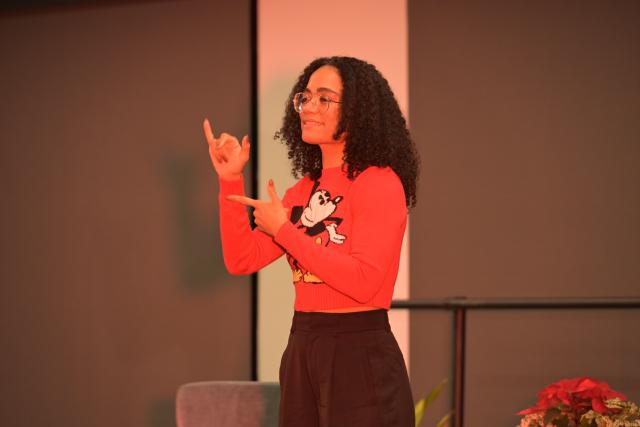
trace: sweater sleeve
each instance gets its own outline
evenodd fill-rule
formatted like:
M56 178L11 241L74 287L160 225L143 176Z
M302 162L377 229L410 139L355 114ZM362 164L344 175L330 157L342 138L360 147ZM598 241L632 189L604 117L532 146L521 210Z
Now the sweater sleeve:
M361 303L369 302L380 289L393 260L395 252L400 250L407 219L404 189L400 180L390 168L369 168L358 176L351 189L353 219L351 233L351 247L349 253L338 252L329 246L315 244L312 238L289 222L283 224L276 234L274 240L281 245L306 268L320 278L329 286Z
M229 195L244 195L244 178L233 181L226 181L219 178L220 233L222 244L224 262L229 273L236 275L244 275L253 273L272 262L282 255L285 250L275 243L272 237L257 228L251 229L247 209L244 205L225 199ZM283 198L283 206L289 207L289 189Z

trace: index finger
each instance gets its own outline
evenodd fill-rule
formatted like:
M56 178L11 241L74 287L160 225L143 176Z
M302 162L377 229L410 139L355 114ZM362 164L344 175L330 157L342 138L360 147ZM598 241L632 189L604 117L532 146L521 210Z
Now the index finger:
M209 120L205 118L203 123L203 127L205 135L209 144L213 144L215 140L215 138Z
M256 207L256 206L259 201L245 196L235 195L229 195L225 198L228 200L237 202L247 206Z

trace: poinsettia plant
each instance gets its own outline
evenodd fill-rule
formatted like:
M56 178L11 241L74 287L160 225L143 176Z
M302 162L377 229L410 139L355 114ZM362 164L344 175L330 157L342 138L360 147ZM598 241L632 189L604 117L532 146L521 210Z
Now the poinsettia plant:
M564 379L549 385L539 392L536 405L518 412L518 415L524 415L518 427L640 427L640 410L636 404L628 401L625 395L610 388L606 382L598 381L589 377L580 377L571 379Z

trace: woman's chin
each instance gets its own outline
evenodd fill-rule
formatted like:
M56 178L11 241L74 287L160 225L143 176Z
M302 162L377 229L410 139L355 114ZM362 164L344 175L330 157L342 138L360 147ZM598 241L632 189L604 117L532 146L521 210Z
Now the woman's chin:
M325 142L326 138L319 137L318 135L308 134L307 134L303 132L302 136L302 140L306 143L311 144L319 144Z
M341 142L340 140L336 140L332 138L332 136L325 137L327 136L312 135L306 134L303 131L302 137L302 141L308 144L318 145L319 144L326 144L337 143Z

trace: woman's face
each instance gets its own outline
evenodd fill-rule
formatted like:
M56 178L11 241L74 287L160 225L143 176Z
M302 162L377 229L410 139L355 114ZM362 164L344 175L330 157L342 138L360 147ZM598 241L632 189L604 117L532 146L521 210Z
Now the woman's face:
M333 137L340 119L340 104L332 101L340 102L342 97L342 81L338 69L332 66L326 65L317 69L310 77L304 93L313 98L303 106L300 116L302 135L302 141L312 144L329 143L343 143L345 139L344 132L337 141Z

